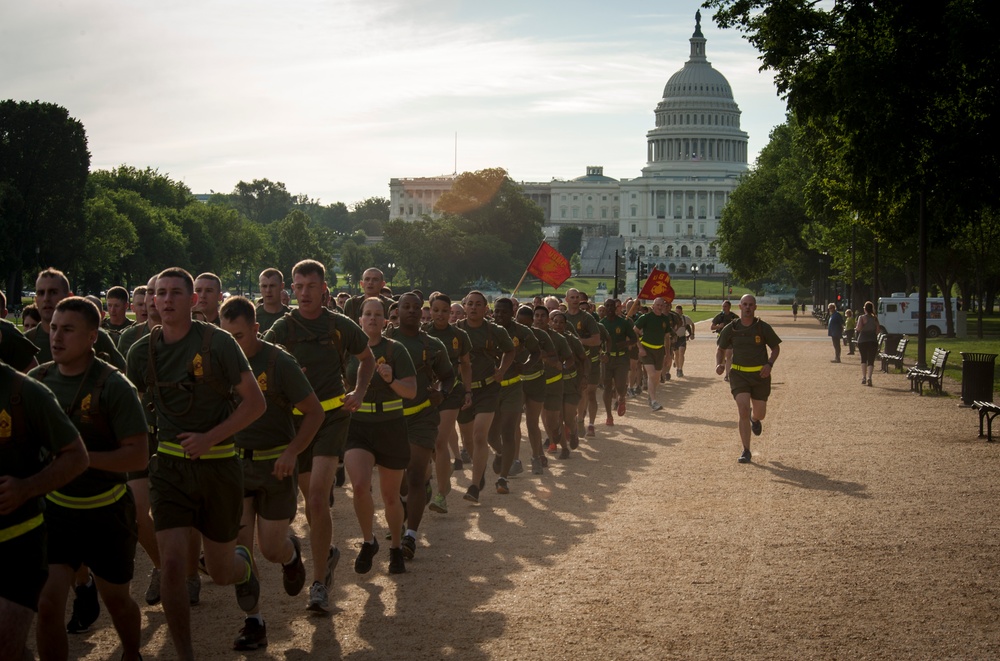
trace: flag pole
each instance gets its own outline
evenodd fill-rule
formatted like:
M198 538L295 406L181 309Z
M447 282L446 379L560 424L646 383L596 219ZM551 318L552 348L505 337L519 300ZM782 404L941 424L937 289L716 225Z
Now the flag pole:
M542 248L545 244L544 239L540 244L538 248L529 263L521 277L517 285L514 289L511 295L512 298L516 296L516 294L520 287L523 283L527 275L531 265L538 256Z

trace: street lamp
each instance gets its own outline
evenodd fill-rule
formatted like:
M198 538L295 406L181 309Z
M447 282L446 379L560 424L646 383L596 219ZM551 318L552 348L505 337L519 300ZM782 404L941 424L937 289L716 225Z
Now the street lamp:
M397 271L396 265L393 261L387 264L388 280L390 286L394 277Z
M242 295L241 271L237 269L235 273L237 281L237 295Z
M693 275L693 286L692 307L692 311L696 311L697 299L697 281L698 267L696 264L691 266L691 271Z

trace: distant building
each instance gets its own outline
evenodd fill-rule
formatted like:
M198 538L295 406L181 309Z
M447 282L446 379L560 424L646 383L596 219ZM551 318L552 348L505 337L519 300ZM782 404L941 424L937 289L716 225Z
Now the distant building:
M690 44L690 57L683 67L671 76L656 107L654 128L647 132L646 164L638 178L617 180L604 175L602 166L588 166L585 175L571 180L554 179L544 183L520 182L525 195L545 211L545 237L555 237L560 226L578 226L584 230L583 272L614 273L614 251L619 250L672 273L689 273L694 265L703 275L729 271L719 260L715 243L722 211L748 166L748 134L740 129L740 112L727 79L706 60L706 39L701 30L699 10ZM435 177L390 179L391 218L414 220L425 214L436 216L432 208L443 193L450 189L457 175Z

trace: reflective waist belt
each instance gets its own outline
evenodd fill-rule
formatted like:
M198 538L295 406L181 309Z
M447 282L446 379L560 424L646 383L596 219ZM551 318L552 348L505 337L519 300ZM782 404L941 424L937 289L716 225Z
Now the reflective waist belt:
M640 341L640 344L647 348L654 349L658 349L663 348L664 345L653 345L649 344L644 341Z
M609 351L608 354L611 357L619 357L627 355L627 351Z
M562 380L563 377L561 373L556 375L545 380L546 385L552 384L558 381Z
M360 413L371 413L371 414L403 410L403 400L400 399L377 403L373 403L363 402L357 411Z
M259 450L238 448L236 449L236 453L241 459L245 459L253 461L258 461L273 460L279 458L288 447L288 445L284 445L273 448Z
M512 385L520 382L522 378L520 375L504 380L500 382L501 387Z
M321 404L324 411L327 412L340 408L344 403L346 395L342 395L322 401ZM293 408L293 415L305 415L296 408Z
M521 381L531 381L537 379L543 375L544 371L540 370L532 374L526 375L521 375Z
M600 355L598 354L596 355L595 355L590 358L591 362L598 362L600 359Z
M474 389L484 387L490 384L494 383L494 378L491 376L479 381L475 381L470 385Z
M761 371L763 366L743 366L732 364L731 369L742 372L757 372Z
M40 526L44 523L44 518L43 514L40 514L28 520L0 530L0 543L5 542L25 534L30 531Z
M430 399L426 399L425 401L420 404L411 407L403 408L404 416L410 416L415 414L431 406L431 402Z
M113 504L123 497L127 491L126 484L118 484L107 491L93 496L81 497L68 496L58 491L54 491L46 494L46 499L51 502L60 506L71 509L94 509Z
M567 380L573 379L577 377L577 373L578 372L574 371L573 372L566 374L563 375L563 378Z
M218 445L211 448L199 457L201 459L219 459L228 458L236 456L234 445L232 442L224 444ZM176 443L164 441L159 441L157 448L157 453L173 456L186 459L190 458L182 446Z

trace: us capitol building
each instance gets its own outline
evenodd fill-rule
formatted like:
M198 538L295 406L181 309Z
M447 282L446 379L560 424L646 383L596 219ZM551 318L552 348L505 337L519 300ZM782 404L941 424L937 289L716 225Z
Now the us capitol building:
M604 175L601 166L588 166L585 175L569 181L555 179L545 183L521 182L524 194L542 208L546 217L545 236L556 236L561 225L583 227L585 244L581 255L584 274L613 274L616 249L630 256L630 268L636 258L674 274L689 273L694 265L700 274L725 273L729 269L719 261L715 242L721 212L741 177L748 169L748 134L740 129L740 112L727 79L710 65L698 11L687 63L668 80L655 110L655 126L646 133L646 164L637 178L617 180ZM449 190L456 175L436 177L390 179L391 217L412 221L425 214L435 216L433 209L441 194Z

